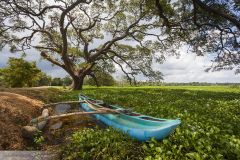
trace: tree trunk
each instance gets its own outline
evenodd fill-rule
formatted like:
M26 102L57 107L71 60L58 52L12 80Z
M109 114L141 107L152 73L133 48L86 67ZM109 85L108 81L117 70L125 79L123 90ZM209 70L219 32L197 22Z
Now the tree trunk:
M71 78L73 79L72 84L71 86L73 90L82 90L83 83L84 77L82 76L78 77Z

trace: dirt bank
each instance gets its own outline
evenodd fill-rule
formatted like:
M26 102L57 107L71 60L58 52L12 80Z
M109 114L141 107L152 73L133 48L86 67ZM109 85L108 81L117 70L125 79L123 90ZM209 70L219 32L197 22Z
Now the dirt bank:
M26 149L27 142L26 140L22 138L21 127L28 124L28 123L31 119L32 118L38 116L41 112L41 105L43 104L41 101L37 100L18 94L6 92L0 92L0 150L22 150Z

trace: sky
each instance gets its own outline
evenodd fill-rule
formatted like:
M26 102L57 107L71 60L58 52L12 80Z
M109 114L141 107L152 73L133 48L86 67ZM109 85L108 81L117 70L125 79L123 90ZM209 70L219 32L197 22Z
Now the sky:
M167 57L165 62L162 64L153 64L153 68L162 72L164 76L164 82L198 82L221 83L227 83L225 82L234 83L240 83L240 74L236 75L234 74L234 70L227 71L209 72L204 71L211 63L210 58L205 56L206 57L201 57L197 56L193 53L187 53L184 49L180 51L181 55L179 58L172 56ZM52 66L51 63L45 60L41 59L38 51L32 49L27 52L27 56L24 58L28 61L36 61L39 68L43 71L49 75L53 77L64 77L68 74L64 70L57 66ZM14 53L10 53L7 49L3 49L0 53L0 68L6 67L9 57L20 57L20 54ZM116 80L120 79L124 74L118 69L114 76ZM138 76L137 80L146 80L146 78L142 76Z
M211 65L211 61L210 57L197 57L194 53L188 52L183 47L180 51L181 56L178 58L172 56L170 57L166 57L166 61L162 64L153 63L153 69L161 71L164 76L164 82L198 82L221 83L227 83L225 82L234 83L240 83L240 74L236 75L234 74L234 70L226 71L226 70L215 72L206 72L204 71L207 67ZM49 75L53 77L65 77L67 74L63 69L57 66L52 66L52 64L46 60L42 60L40 56L38 51L32 49L27 51L28 55L24 58L29 61L37 61L37 66L43 71ZM11 53L6 49L3 49L0 53L0 68L5 67L10 56L11 57L21 57L17 54ZM105 35L103 39L94 41L91 47L94 48L110 38L109 35ZM115 79L122 79L123 74L118 67L117 71L114 75ZM146 78L142 76L138 76L137 80L146 80ZM54 3L52 0L47 3Z

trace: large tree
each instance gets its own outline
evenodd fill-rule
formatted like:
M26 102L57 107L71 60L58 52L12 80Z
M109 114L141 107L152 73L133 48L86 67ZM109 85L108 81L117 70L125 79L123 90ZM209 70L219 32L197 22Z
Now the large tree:
M152 61L162 62L164 59L164 53L176 54L180 46L187 45L198 55L203 55L206 53L214 53L214 62L212 68L213 70L226 69L231 69L236 66L239 67L240 60L239 51L239 6L236 1L202 0L122 0L115 1L111 0L104 1L100 0L56 0L48 2L41 0L1 0L0 5L0 45L10 44L12 51L21 50L25 50L33 47L41 51L41 56L52 63L61 67L69 73L73 80L73 89L82 89L83 80L86 75L95 76L92 74L94 66L100 67L106 70L112 69L116 64L124 72L129 80L134 82L136 75L141 73L151 79L159 79L163 76L158 72L152 71Z
M152 79L161 79L161 74L152 70L152 64L153 60L162 61L162 54L153 54L163 48L163 44L168 45L170 41L164 40L167 38L160 39L160 35L149 32L160 26L156 23L144 0L124 1L126 0L116 1L86 0L57 0L49 2L41 0L4 0L0 2L0 17L1 39L1 45L3 46L7 44L11 46L12 51L25 50L33 47L41 51L41 56L45 59L62 68L73 78L73 89L82 89L83 80L86 75L94 76L92 69L96 66L103 68L108 71L108 69L113 69L115 65L119 65L120 69L126 74L130 82L135 82L135 75L142 73L144 75ZM149 38L150 36L155 38Z

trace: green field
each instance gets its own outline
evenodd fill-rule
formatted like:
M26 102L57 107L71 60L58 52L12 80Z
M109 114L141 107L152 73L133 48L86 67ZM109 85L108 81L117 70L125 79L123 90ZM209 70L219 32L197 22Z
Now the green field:
M108 136L108 133L103 134L100 130L103 136L89 130L79 131L72 140L72 146L77 146L81 144L80 149L88 146L88 149L74 156L71 153L79 151L68 145L69 152L65 153L66 158L70 158L77 157L86 158L105 159L133 159L196 159L240 159L240 88L228 86L175 86L171 87L165 86L163 87L126 87L122 88L114 87L103 87L99 88L91 87L85 87L83 93L95 99L101 99L108 103L121 105L143 114L161 118L180 118L182 123L178 129L169 137L159 142L152 140L146 143L139 143L130 139L125 139L120 136ZM63 100L76 100L79 92L76 91L72 92L64 92L59 98ZM123 144L129 144L128 150L121 149L121 145L113 148L112 143L122 143ZM81 135L83 131L89 138L76 136ZM92 141L97 143L82 145L88 141ZM117 134L108 130L109 134ZM132 144L136 147L131 147ZM96 150L99 152L94 152Z

